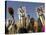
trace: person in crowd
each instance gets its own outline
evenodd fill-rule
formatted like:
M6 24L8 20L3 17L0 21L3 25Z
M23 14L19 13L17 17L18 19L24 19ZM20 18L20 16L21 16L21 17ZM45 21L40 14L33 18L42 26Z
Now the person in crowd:
M30 19L30 22L32 26L31 27L31 31L34 32L35 32L34 29L34 21L35 21L33 17Z
M45 30L45 21L44 12L42 8L43 7L41 7L37 9L38 15L39 15L38 22L40 26L38 27L40 27L42 32L46 31Z
M20 28L18 32L21 33L28 33L28 30L25 28Z
M34 31L37 32L38 32L38 23L35 19L34 26Z

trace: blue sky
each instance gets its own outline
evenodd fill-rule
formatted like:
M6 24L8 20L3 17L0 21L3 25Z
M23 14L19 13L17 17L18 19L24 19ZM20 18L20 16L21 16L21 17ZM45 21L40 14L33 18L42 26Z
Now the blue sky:
M26 7L26 13L30 15L30 17L34 17L36 20L38 18L35 10L37 7L43 6L44 8L44 3L40 3L28 2L22 2L12 1L8 1L7 3L7 7L12 7L14 10L14 19L17 20L18 20L18 13L17 15L18 9L21 5ZM7 11L7 18L11 17L10 16L8 12L8 9Z

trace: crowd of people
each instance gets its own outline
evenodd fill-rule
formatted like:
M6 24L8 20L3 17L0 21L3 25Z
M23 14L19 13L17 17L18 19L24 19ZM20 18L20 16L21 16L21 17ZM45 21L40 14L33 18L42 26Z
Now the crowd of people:
M22 23L18 23L14 24L14 21L12 25L12 21L10 19L9 22L11 22L8 26L7 28L5 24L5 33L8 34L9 33L10 34L14 33L12 34L19 33L25 33L38 32L44 32L45 30L45 19L43 17L44 14L43 13L42 8L39 8L37 9L38 13L39 16L37 20L35 20L32 16L30 19L30 15L26 15L28 16L25 18L24 17L23 24L24 22L23 26L19 25ZM13 13L13 9L11 8L9 8L9 12L12 16L14 20ZM39 14L40 12L40 16ZM27 17L28 17L28 18L27 19ZM28 19L29 19L29 20L28 21ZM25 24L25 25L24 26L24 24Z

